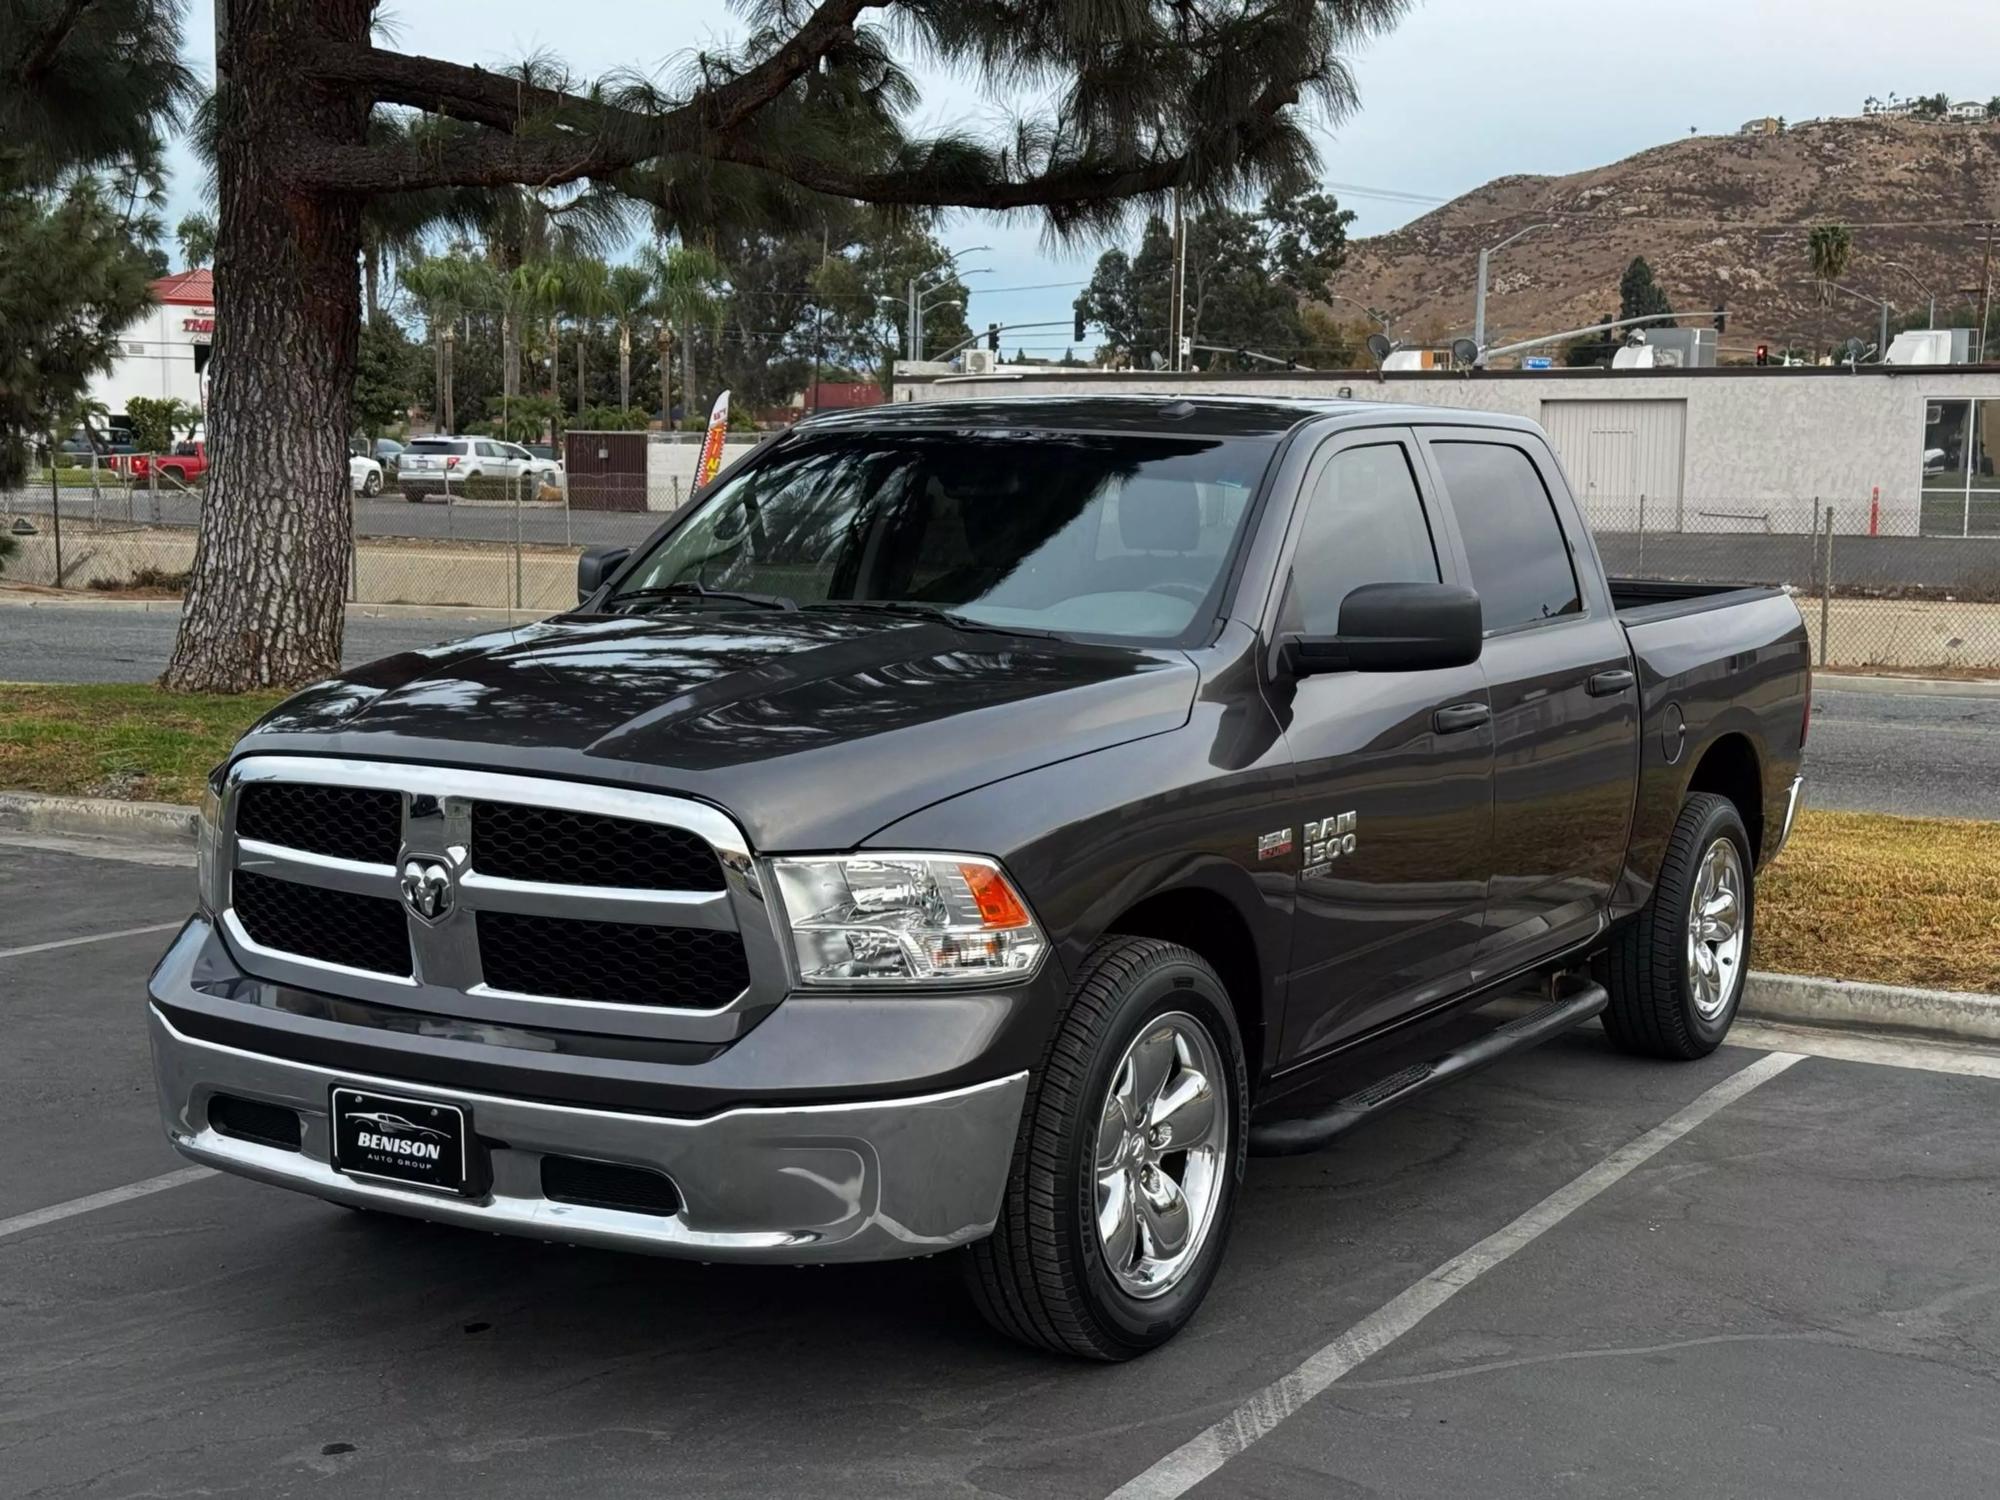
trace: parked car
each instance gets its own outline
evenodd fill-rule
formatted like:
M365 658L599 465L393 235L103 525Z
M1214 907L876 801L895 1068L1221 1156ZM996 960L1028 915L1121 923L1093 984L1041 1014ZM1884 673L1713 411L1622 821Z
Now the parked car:
M349 450L352 456L371 457L381 468L385 475L392 476L396 473L398 462L405 446L393 439L383 438L371 439L358 435L350 439Z
M638 547L586 552L574 611L531 627L390 658L305 690L269 714L210 777L198 825L198 908L151 976L149 1024L167 1136L191 1160L342 1203L475 1228L713 1261L841 1262L961 1252L972 1297L997 1328L1032 1345L1104 1360L1139 1355L1186 1325L1219 1273L1247 1153L1307 1151L1454 1076L1600 1015L1613 1045L1655 1059L1703 1057L1730 1032L1752 953L1756 873L1780 853L1799 807L1811 685L1804 623L1779 589L1609 579L1547 438L1530 422L1490 414L1361 402L1085 397L888 405L810 419L745 458Z
M384 484L383 466L373 458L361 455L351 455L348 464L351 490L357 495L372 498L381 494Z
M116 466L136 481L145 480L156 469L159 478L182 487L191 486L205 476L208 463L205 439L176 442L167 453L160 455L132 454L118 458Z
M416 437L406 446L399 462L397 481L406 499L415 502L437 494L445 494L471 480L485 479L518 485L526 498L534 498L546 477L559 472L559 466L533 457L524 446L483 437Z

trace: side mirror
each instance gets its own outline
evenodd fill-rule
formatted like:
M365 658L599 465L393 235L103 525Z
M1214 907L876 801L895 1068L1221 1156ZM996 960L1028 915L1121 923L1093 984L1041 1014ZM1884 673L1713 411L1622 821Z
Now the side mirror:
M1291 677L1302 677L1336 671L1421 671L1468 665L1480 659L1483 641L1483 621L1479 597L1471 588L1433 583L1389 583L1365 585L1350 592L1341 603L1338 636L1288 635L1281 640L1281 662Z
M577 599L580 604L589 599L628 558L632 549L628 547L596 546L587 549L579 556L577 566Z

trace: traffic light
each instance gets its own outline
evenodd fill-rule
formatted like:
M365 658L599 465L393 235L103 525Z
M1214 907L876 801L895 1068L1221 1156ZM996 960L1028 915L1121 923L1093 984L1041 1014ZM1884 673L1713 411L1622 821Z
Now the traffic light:
M1085 317L1080 308L1075 311L1073 338L1075 342L1083 342L1086 338Z
M1718 334L1726 332L1726 323L1727 317L1726 304L1720 304L1713 320L1713 325Z
M1769 362L1770 349L1768 344L1761 343L1756 346L1755 355L1755 361L1758 366L1767 366Z
M998 353L1000 345L999 337L1000 331L1000 325L996 322L988 324L987 337L987 347L989 351Z

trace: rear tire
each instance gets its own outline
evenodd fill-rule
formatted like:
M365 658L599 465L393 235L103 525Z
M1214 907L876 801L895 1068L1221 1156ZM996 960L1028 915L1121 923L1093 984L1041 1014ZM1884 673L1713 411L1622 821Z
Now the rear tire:
M1615 933L1599 967L1610 1000L1602 1023L1615 1044L1629 1053L1673 1060L1692 1060L1710 1054L1726 1037L1739 1006L1748 969L1755 914L1752 850L1746 829L1733 802L1713 793L1689 794L1673 829L1654 893L1639 915Z
M363 497L372 498L379 496L382 490L383 482L379 474L371 472L365 476L362 489Z
M1214 1279L1224 1253L1248 1140L1248 1088L1243 1047L1227 992L1212 968L1195 952L1160 940L1113 936L1093 948L1080 970L1067 1011L1029 1085L1002 1210L993 1236L970 1247L965 1263L970 1293L986 1320L1011 1338L1059 1353L1106 1361L1126 1360L1165 1343L1193 1317Z

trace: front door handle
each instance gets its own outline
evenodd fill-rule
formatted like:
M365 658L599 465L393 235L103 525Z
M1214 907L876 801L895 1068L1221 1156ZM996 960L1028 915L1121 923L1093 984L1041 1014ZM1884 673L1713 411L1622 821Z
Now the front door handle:
M1587 692L1594 697L1612 696L1623 693L1633 687L1636 679L1632 670L1616 669L1593 674L1587 681Z
M1438 734L1453 734L1477 728L1487 724L1491 718L1490 708L1486 703L1460 703L1439 709L1433 715L1434 728Z

